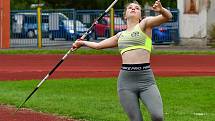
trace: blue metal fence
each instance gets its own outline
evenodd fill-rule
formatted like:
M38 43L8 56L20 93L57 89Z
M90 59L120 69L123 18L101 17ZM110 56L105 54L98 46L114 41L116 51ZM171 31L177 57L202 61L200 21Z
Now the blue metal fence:
M71 46L71 42L75 40L84 34L96 19L104 10L85 10L63 9L60 10L43 10L41 15L42 21L42 46L58 46L66 45ZM11 11L11 48L22 47L37 47L37 15L36 10L21 10L17 11ZM153 44L174 43L179 41L179 37L178 11L176 10L171 10L174 16L172 20L158 27L153 28L153 33L152 38L153 40ZM92 31L87 38L87 40L100 40L105 38L110 37L110 18L107 14L95 27ZM123 16L123 10L115 10L114 21L115 26L114 31L116 33L125 29L126 29L126 25ZM145 15L151 15L155 14L151 11L147 10L145 11Z
M152 31L152 36L153 44L168 44L173 43L178 44L179 42L179 16L178 18L179 14L179 11L177 10L171 10L171 12L173 16L173 17L170 21L163 24L157 27L154 27Z
M42 45L44 46L57 45L67 44L67 40L73 39L68 37L71 37L76 36L76 30L73 29L75 25L78 22L72 21L75 20L75 10L73 9L69 9L67 10L43 10L41 16L42 25L41 23L42 31ZM20 11L12 11L11 14L11 47L37 47L37 33L38 35L37 28L37 11L33 10L29 10L25 11L24 10Z

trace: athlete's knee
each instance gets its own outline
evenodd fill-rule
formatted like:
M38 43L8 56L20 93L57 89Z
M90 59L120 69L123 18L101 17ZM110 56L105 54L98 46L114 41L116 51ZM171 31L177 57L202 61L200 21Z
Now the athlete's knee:
M152 121L163 121L163 119L164 119L162 114L153 114L152 117Z
M143 121L142 118L142 116L134 114L128 114L130 121Z

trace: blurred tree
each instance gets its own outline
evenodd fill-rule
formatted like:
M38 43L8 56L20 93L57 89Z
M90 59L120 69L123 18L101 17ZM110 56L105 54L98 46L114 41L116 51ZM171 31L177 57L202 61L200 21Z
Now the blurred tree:
M11 9L14 10L28 9L32 9L31 6L31 4L37 4L38 2L38 0L10 0ZM46 0L41 0L42 3L46 3L44 1Z
M41 0L42 3L45 3L46 6L44 7L47 9L51 8L54 9L70 8L81 9L104 9L114 0ZM31 9L30 6L32 4L34 4L38 2L38 0L11 0L11 9L14 10L27 9ZM177 8L177 0L161 0L162 4L164 7ZM123 9L125 4L134 0L119 0L115 7L115 8L122 9ZM143 7L147 2L150 6L151 5L156 1L154 0L137 0Z

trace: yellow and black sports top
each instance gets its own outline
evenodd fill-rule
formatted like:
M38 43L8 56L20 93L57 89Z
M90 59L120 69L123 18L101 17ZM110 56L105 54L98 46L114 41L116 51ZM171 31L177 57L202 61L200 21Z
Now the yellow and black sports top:
M123 31L119 33L118 38L119 36L118 43L118 47L121 54L122 54L127 51L138 49L144 49L150 52L151 52L152 48L152 42L151 38L146 35L141 29L138 23L133 29L132 31Z

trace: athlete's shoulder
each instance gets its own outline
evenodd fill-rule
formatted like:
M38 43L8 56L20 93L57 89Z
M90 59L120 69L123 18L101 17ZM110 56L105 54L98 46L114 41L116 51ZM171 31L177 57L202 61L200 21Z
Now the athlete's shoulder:
M121 34L125 31L121 31L117 33L116 36L118 38L120 38Z

